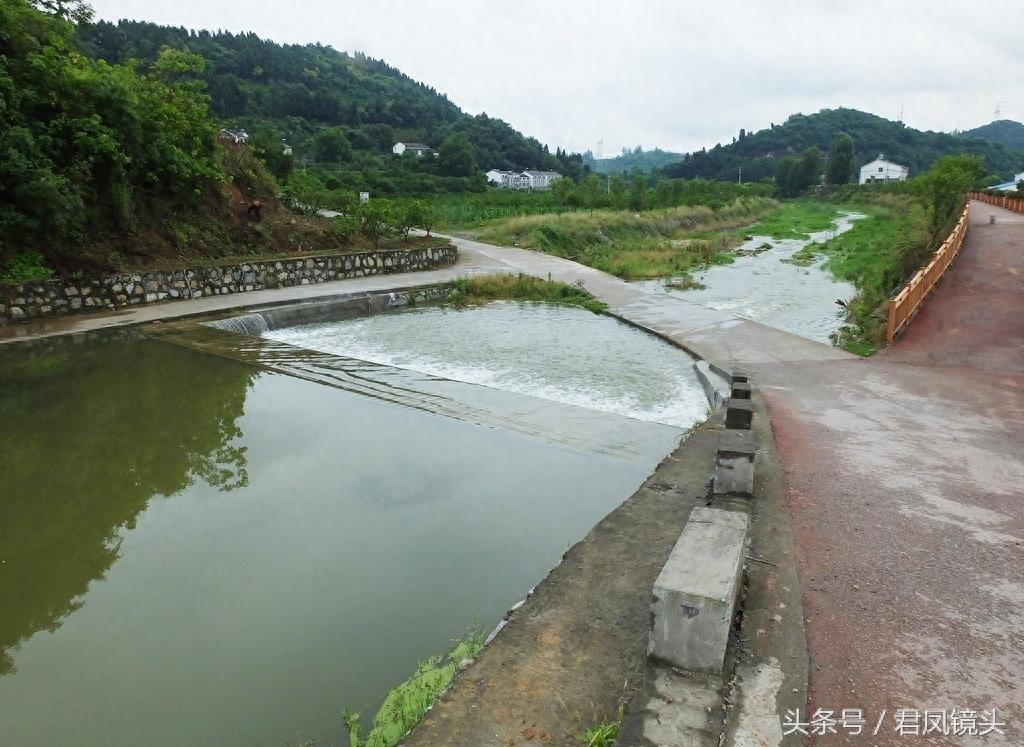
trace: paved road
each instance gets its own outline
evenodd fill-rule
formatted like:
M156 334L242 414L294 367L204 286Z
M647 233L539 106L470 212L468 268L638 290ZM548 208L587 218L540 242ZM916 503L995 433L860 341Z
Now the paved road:
M790 487L790 508L797 541L811 668L811 708L865 708L876 720L884 709L910 708L999 710L1008 724L1005 740L993 735L984 743L1024 745L1024 303L1024 217L975 202L969 236L961 256L900 342L872 359L761 366L755 373L762 383ZM867 744L863 739L819 738L821 744ZM943 744L958 740L920 737L917 742ZM900 744L890 730L880 744Z

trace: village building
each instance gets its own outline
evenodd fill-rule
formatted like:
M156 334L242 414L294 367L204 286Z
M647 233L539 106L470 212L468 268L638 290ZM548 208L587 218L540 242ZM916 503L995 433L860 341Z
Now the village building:
M486 172L486 176L489 182L501 188L508 189L544 191L548 189L553 181L562 177L557 172L528 170L522 172L493 169Z
M432 149L427 145L419 143L410 143L396 142L392 149L393 154L401 156L407 151L411 152L418 158L432 152Z
M859 183L864 184L876 182L905 181L909 174L909 168L886 160L882 153L876 159L861 167Z
M247 143L250 137L248 133L243 129L236 131L232 131L222 127L219 132L219 139L226 142L232 142L236 144Z

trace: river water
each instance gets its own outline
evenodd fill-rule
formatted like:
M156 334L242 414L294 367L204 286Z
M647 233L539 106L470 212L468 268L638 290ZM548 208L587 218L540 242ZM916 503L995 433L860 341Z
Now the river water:
M388 690L477 620L487 630L556 564L564 551L634 490L704 410L687 355L616 322L574 309L499 304L455 313L433 309L290 331L293 340L360 355L484 382L487 386L421 380L428 394L448 401L449 416L304 378L128 333L87 335L0 348L0 686L0 744L151 745L221 745L348 744L341 724L345 707L371 714ZM544 417L570 423L575 411L590 430L589 442L568 447L533 435ZM628 460L610 453L625 432L632 447ZM368 381L369 371L341 363L348 375ZM484 426L462 413L490 414ZM414 375L397 380L406 392ZM519 429L510 420L535 418Z
M693 276L706 288L682 291L667 288L662 281L648 281L645 285L730 314L755 321L824 343L830 343L830 335L843 325L846 311L836 300L847 302L855 296L856 290L852 284L835 279L823 266L826 257L819 257L807 266L799 266L786 261L811 242L822 242L851 229L855 221L866 216L845 211L834 222L834 229L810 234L810 239L775 239L763 236L754 236L737 248L735 261L727 265L714 266Z

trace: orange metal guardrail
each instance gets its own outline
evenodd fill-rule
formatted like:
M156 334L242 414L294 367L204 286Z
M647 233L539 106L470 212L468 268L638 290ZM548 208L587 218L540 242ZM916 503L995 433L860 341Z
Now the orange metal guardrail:
M955 227L936 252L930 262L916 273L897 295L889 301L886 335L886 343L891 344L897 335L901 333L923 301L951 264L962 247L968 229L970 204L968 201Z
M1024 198L1007 196L999 196L976 192L973 192L968 195L971 199L975 199L981 201L1019 213L1024 213Z

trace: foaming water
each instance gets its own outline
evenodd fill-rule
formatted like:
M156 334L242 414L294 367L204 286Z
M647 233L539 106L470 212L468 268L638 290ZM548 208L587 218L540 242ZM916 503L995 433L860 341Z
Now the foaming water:
M263 337L314 350L349 357L648 421L688 428L703 418L708 406L688 355L658 339L615 320L576 308L549 305L498 302L462 310L428 307L340 322L320 323L265 332Z
M822 242L851 229L855 220L866 217L862 214L845 212L836 220L834 229L811 234L811 239L774 239L762 236L755 236L736 249L738 255L732 264L712 267L693 276L706 288L683 291L666 289L668 293L679 294L687 300L821 342L830 343L830 335L842 326L847 311L836 300L849 301L857 292L852 284L837 280L822 266L827 258L822 257L803 267L784 261L812 242ZM769 246L764 252L752 254L765 245ZM650 284L665 288L660 280Z

